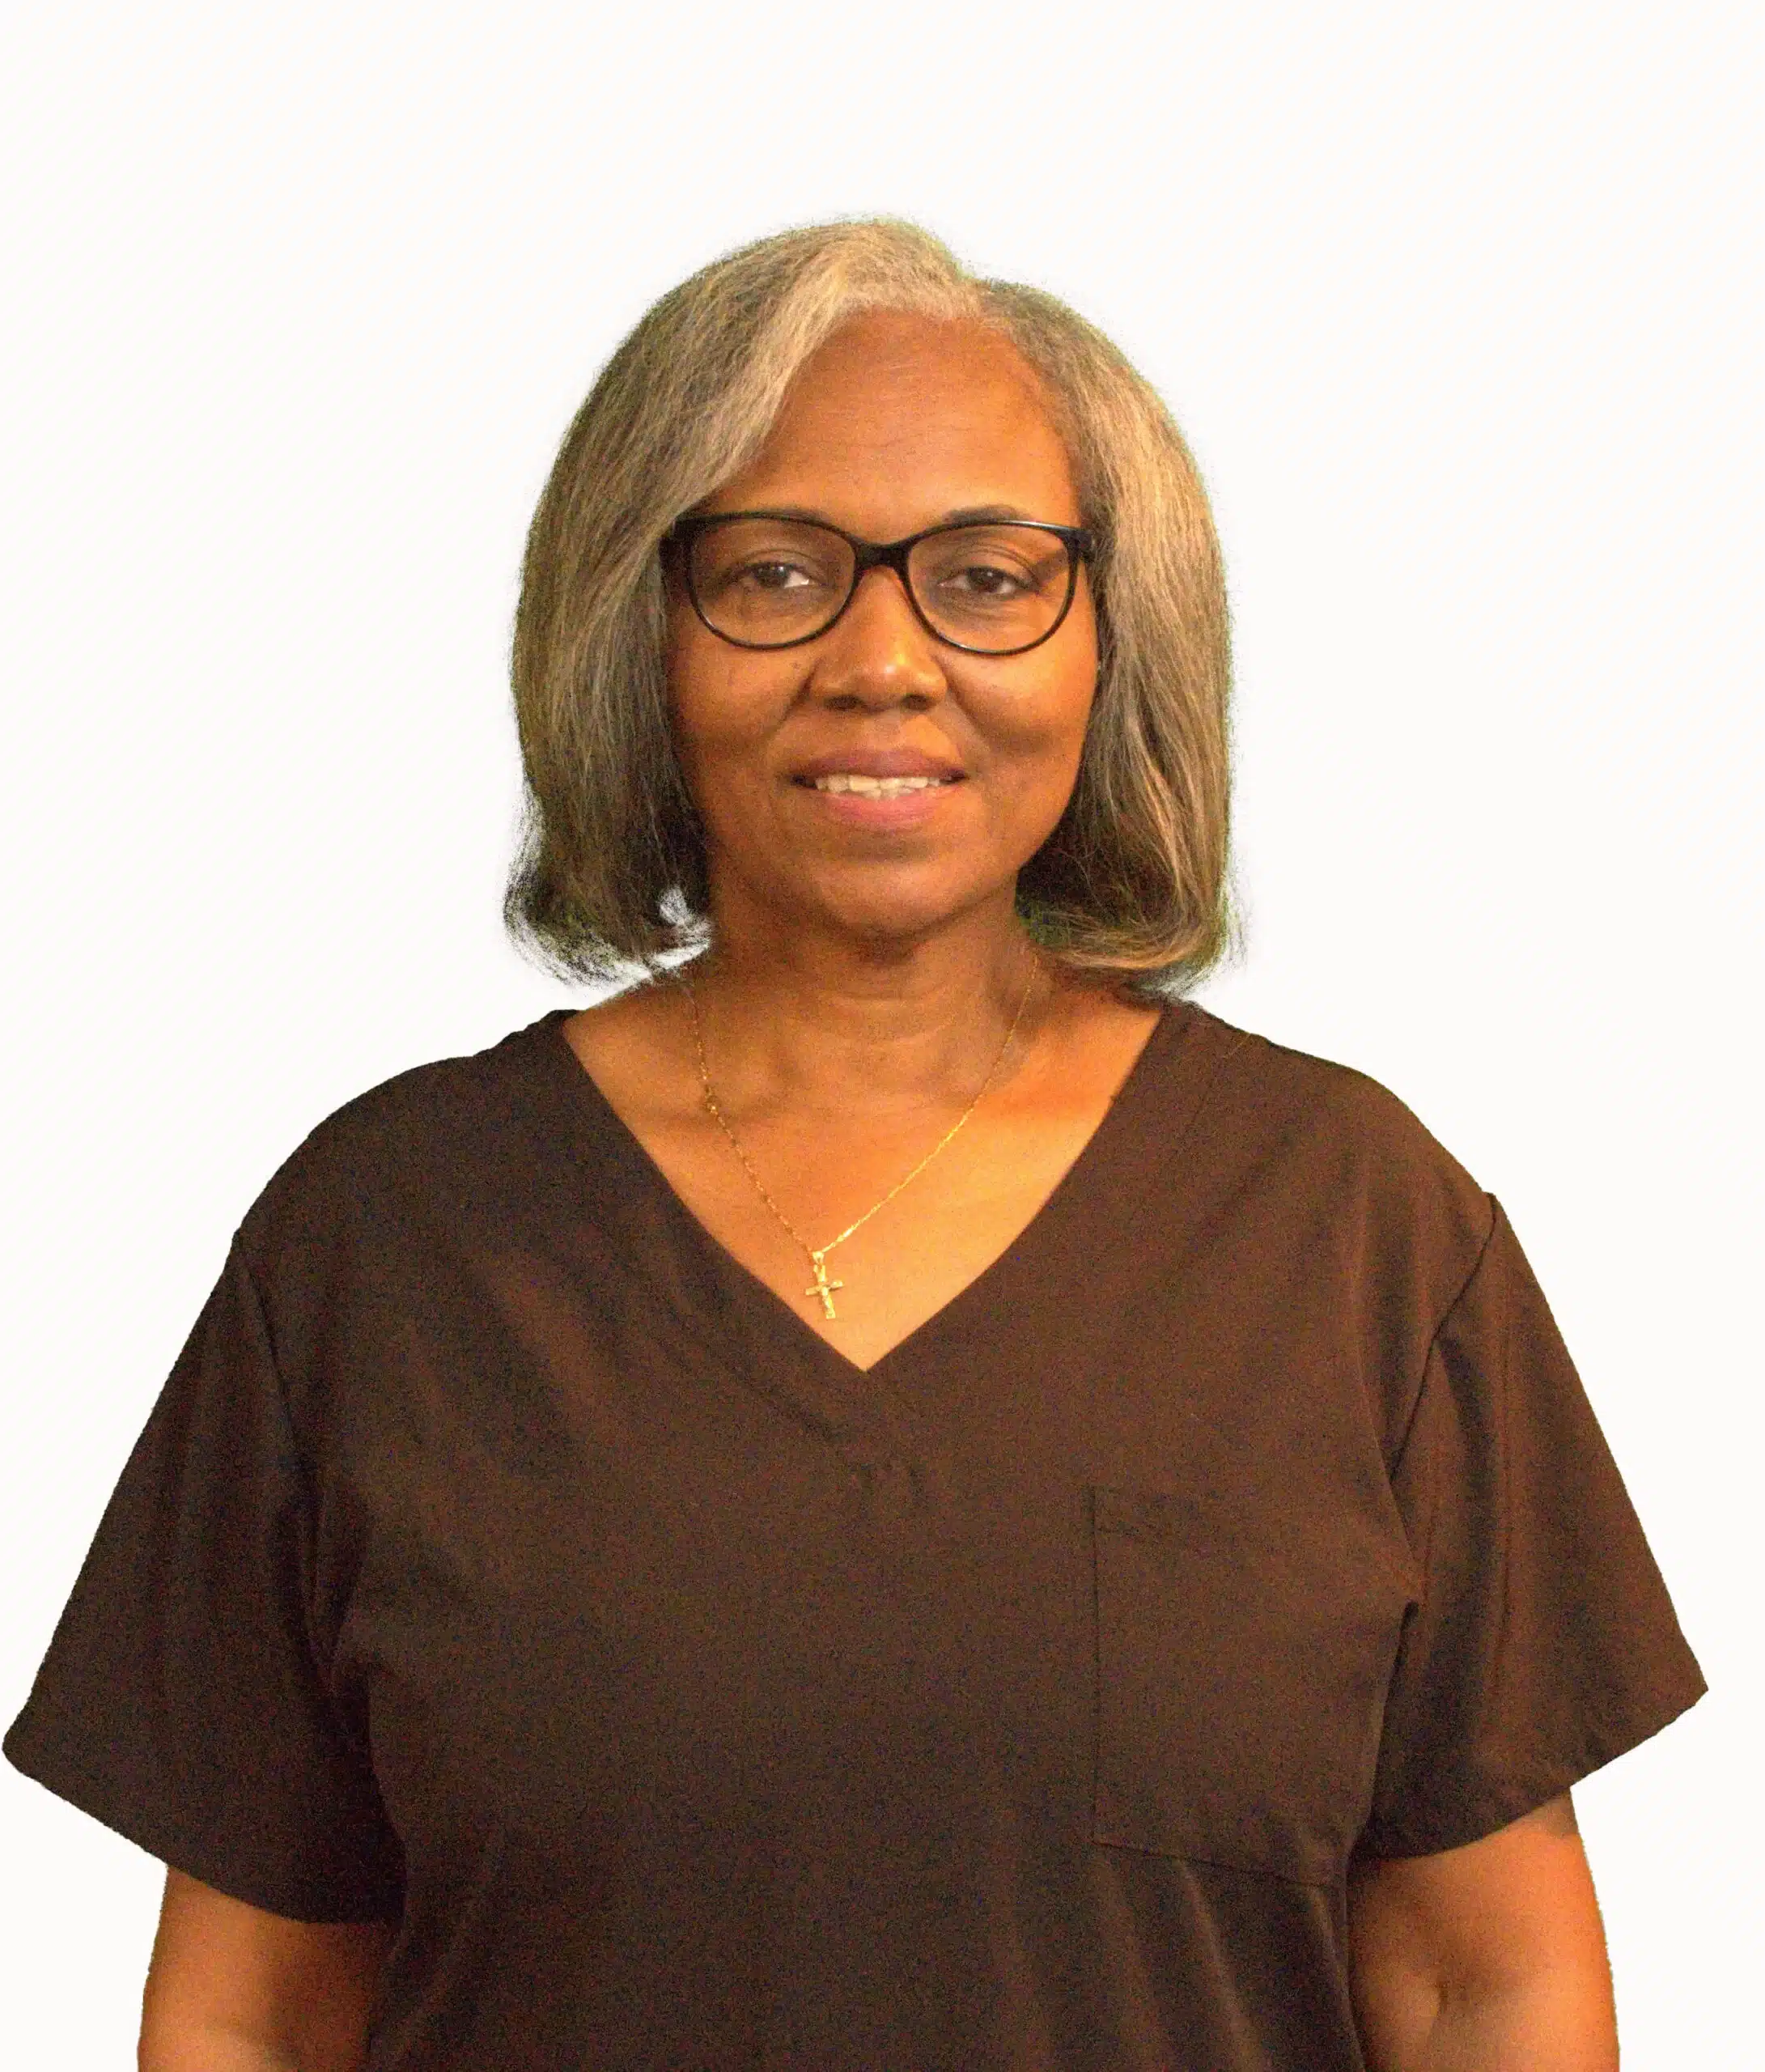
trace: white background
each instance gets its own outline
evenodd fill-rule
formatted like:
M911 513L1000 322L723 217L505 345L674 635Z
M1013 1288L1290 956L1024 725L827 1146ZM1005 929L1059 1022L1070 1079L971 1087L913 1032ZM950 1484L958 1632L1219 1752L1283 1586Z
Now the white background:
M1112 333L1172 401L1215 495L1229 564L1238 653L1238 860L1249 953L1202 996L1225 1016L1382 1078L1504 1202L1553 1302L1715 1690L1693 1714L1578 1794L1614 1951L1630 2072L1756 2064L1759 1790L1757 1059L1759 350L1746 302L1758 253L1757 74L1725 9L1210 5L1144 19L1117 4L597 10L350 5L104 6L31 7L3 76L4 524L6 1212L0 1716L18 1709L115 1476L248 1202L315 1120L395 1069L489 1042L567 996L507 946L498 910L518 795L504 660L523 529L562 428L602 359L657 292L734 242L842 212L916 216L983 270L1048 285ZM9 1770L0 1775L0 2021L13 2061L82 2068L129 2064L159 1867Z

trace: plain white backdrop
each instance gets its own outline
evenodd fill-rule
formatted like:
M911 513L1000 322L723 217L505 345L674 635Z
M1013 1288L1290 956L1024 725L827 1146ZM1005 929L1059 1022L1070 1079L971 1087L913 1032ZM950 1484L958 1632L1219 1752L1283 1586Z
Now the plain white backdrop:
M706 11L316 4L100 6L28 8L0 86L3 240L6 1015L2 1716L16 1713L124 1457L255 1193L316 1119L394 1070L488 1042L569 996L507 946L499 906L519 796L505 656L523 530L562 431L603 359L656 293L723 248L773 228L847 213L914 216L985 271L1049 286L1112 333L1169 398L1214 495L1228 562L1237 651L1237 864L1248 950L1201 996L1225 1017L1383 1079L1504 1204L1552 1301L1714 1689L1694 1713L1577 1793L1614 1947L1629 2072L1754 2065L1761 1735L1758 1535L1759 1168L1759 521L1757 74L1732 11L1708 6L1211 6L760 5ZM129 2064L160 1867L8 1769L0 1775L0 2029L11 2062L91 2069Z

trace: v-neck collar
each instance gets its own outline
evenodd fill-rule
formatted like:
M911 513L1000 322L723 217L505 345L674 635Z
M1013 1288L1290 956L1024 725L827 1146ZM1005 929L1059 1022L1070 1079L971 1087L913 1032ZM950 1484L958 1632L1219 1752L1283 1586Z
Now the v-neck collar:
M978 1274L867 1368L850 1360L731 1252L688 1207L657 1161L610 1102L569 1042L562 1025L575 1008L554 1009L527 1030L581 1149L605 1159L610 1151L619 1169L621 1208L668 1232L672 1250L698 1267L689 1280L715 1289L715 1314L694 1319L699 1335L728 1346L731 1322L740 1322L739 1335L846 1392L889 1387L898 1375L969 1337L991 1316L1023 1307L1020 1297L1033 1284L1045 1289L1048 1273L1075 1249L1063 1242L1079 1225L1092 1232L1076 1250L1096 1251L1096 1225L1119 1225L1126 1204L1165 1161L1199 1104L1196 1060L1198 1027L1211 1018L1186 1000L1169 1002L1093 1133L1027 1224ZM691 1301L691 1290L671 1275L670 1290L676 1305Z

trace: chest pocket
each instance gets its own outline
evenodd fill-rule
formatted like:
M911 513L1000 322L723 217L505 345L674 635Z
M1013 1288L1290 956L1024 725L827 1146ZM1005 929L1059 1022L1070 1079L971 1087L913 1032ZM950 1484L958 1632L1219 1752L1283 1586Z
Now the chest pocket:
M1221 1509L1183 1496L1093 1487L1091 1492L1097 1625L1097 1730L1093 1833L1096 1843L1181 1856L1317 1884L1339 1877L1369 1802L1385 1698L1409 1592L1377 1533L1337 1519L1315 1529L1298 1520L1278 1539L1266 1525L1248 1535Z

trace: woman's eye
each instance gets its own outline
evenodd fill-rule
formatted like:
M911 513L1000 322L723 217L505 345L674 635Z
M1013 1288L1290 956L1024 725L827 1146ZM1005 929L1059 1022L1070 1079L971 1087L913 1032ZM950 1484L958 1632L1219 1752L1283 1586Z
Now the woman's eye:
M1008 570L986 565L974 565L955 571L952 579L957 585L975 595L991 598L1003 598L1013 596L1026 587L1023 577Z
M799 586L813 580L808 571L796 564L781 561L765 561L749 563L738 572L738 579L765 590L776 591Z
M959 591L969 591L975 597L1008 597L1019 584L1019 579L1004 567L992 567L977 562L968 567L954 567L944 579L945 587Z

